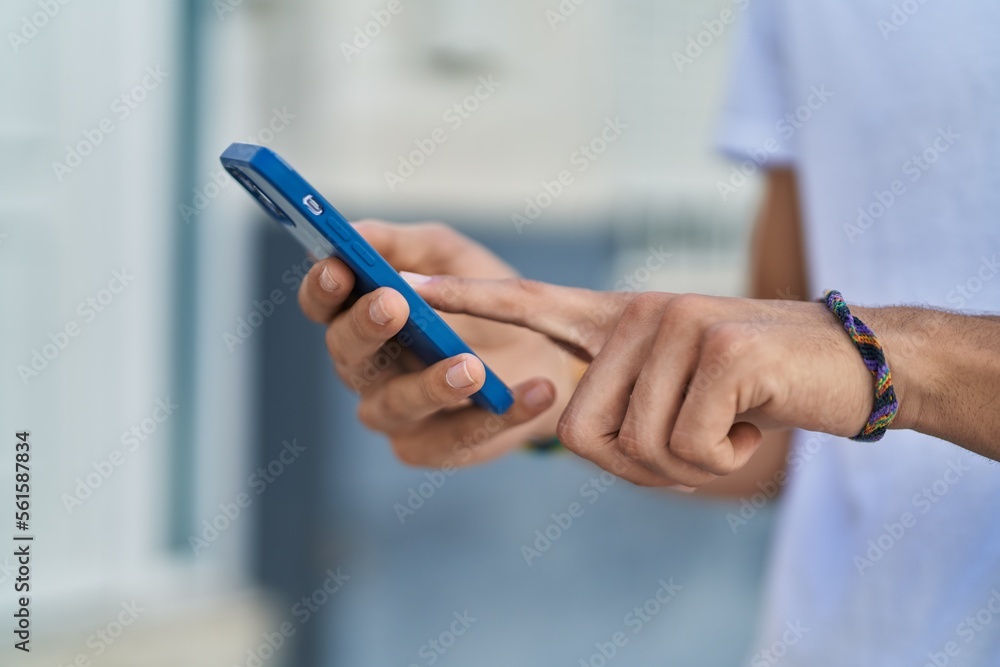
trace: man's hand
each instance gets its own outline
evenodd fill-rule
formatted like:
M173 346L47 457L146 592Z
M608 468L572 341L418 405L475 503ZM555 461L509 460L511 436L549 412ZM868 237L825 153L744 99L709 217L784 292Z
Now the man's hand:
M311 320L327 325L326 343L340 378L360 394L359 418L369 427L387 434L398 457L409 464L433 466L469 464L493 458L531 438L553 434L559 413L572 392L578 373L570 359L545 337L525 329L460 315L446 317L450 325L514 390L516 402L507 414L499 417L472 406L468 398L482 387L485 375L483 364L475 355L461 355L425 368L394 340L408 318L408 306L403 296L390 288L380 288L350 304L348 298L354 285L354 275L340 260L328 259L314 265L298 291L301 308ZM395 269L429 273L444 273L477 278L510 278L516 276L514 270L480 245L440 224L397 225L370 221L357 224L356 228Z
M516 279L476 280L447 276L407 276L433 307L448 312L460 312L526 327L543 334L591 363L558 424L558 435L568 449L637 484L698 486L742 468L760 443L762 427L789 426L853 437L866 422L873 405L873 378L840 323L822 304L651 293L593 292ZM901 402L904 394L897 377L896 386ZM862 320L868 311L857 309Z

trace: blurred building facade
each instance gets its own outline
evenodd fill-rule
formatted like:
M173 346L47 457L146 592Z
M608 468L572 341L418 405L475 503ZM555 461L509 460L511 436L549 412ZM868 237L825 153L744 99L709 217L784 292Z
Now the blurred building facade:
M230 141L251 139L281 151L350 218L443 219L491 245L529 276L599 288L636 274L652 250L669 253L669 262L640 280L642 288L734 293L742 287L747 219L756 194L753 183L724 199L716 188L731 170L711 153L711 131L720 92L737 3L722 1L531 2L244 0L127 3L109 0L97 3L11 2L0 11L9 46L0 63L9 92L1 105L0 287L8 318L1 318L3 426L31 430L37 449L34 497L36 650L24 664L69 664L81 655L99 665L254 664L334 665L432 664L426 646L465 612L477 619L435 664L587 661L614 630L632 630L625 616L671 580L683 587L620 655L629 663L734 664L748 639L769 520L766 511L745 531L731 531L725 505L699 505L615 485L542 561L527 565L519 548L581 491L595 471L568 457L541 460L521 455L450 479L411 521L401 522L394 507L429 478L394 461L384 445L354 424L352 398L333 381L321 339L293 305L302 254L270 227L220 171L216 157Z

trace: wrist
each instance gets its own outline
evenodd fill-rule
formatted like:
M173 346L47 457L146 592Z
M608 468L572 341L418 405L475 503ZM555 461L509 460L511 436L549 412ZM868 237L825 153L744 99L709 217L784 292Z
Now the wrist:
M940 318L943 314L937 311L900 307L884 308L857 308L858 316L870 326L880 341L891 373L893 386L899 403L899 411L890 428L897 429L923 430L923 423L929 416L925 408L927 392L931 390L931 383L926 379L936 377L933 367L936 362L934 334L941 326Z

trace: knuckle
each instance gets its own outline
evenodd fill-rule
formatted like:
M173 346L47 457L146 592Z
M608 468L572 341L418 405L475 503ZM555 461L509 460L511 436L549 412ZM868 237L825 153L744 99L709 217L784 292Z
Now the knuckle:
M651 466L654 462L655 457L654 446L650 439L640 432L634 423L625 422L618 436L618 447L624 457L629 461L641 464L645 466Z
M748 338L740 323L721 323L710 326L704 333L701 359L698 370L713 380L732 369L737 363L749 350L754 341Z
M624 310L622 314L621 322L627 325L631 325L636 323L649 321L652 317L659 317L667 301L667 295L654 292L644 292L634 296Z
M662 299L661 295L655 292L644 292L636 295L630 302L626 310L628 314L646 317L650 312L659 311L662 307Z
M545 285L541 282L520 277L512 277L504 280L508 285L518 292L532 296L539 296L545 292Z
M427 297L433 304L445 308L455 308L461 305L461 296L466 288L466 280L460 277L447 275L436 276L434 281L428 284L425 288L428 292Z
M371 400L362 400L359 404L356 413L358 419L361 424L367 428L372 430L379 431L381 424L381 420L379 419L377 410Z
M629 433L629 435L621 434L618 439L618 448L624 458L629 462L644 465L648 463L649 457L642 442Z
M405 465L411 467L421 467L427 464L426 458L420 448L414 445L414 443L408 439L402 438L390 438L390 443L394 454L399 461Z
M398 422L409 421L416 418L416 413L420 410L419 405L420 400L429 400L426 376L431 374L424 371L425 377L418 379L416 383L412 383L412 376L396 378L385 383L377 393L378 411L387 419L392 422Z
M514 277L501 280L503 287L508 288L503 291L502 303L498 303L498 307L507 312L513 322L522 323L526 321L533 304L545 291L545 285L540 282L519 277Z
M671 439L668 446L671 452L678 458L691 464L698 465L700 454L692 439L686 434L682 433L675 433Z
M404 396L403 392L398 390L399 386L388 386L393 383L389 383L381 393L379 400L381 405L380 410L387 418L394 420L398 420L406 417L410 410L410 401Z
M739 323L729 322L713 324L705 330L704 337L704 344L706 351L717 354L728 352L732 352L734 347L739 347L744 338L743 328Z
M740 369L746 370L745 359L748 344L740 323L723 323L713 325L704 331L700 356L696 371L689 386L689 391L707 391L725 377L732 377L733 372L740 372Z
M695 294L684 293L673 297L663 306L662 321L666 324L674 326L689 326L703 315L706 309L705 297Z
M557 424L556 433L559 440L566 447L576 452L580 452L585 449L590 437L588 430L578 412L570 408L566 408L560 418Z
M536 298L546 294L547 286L541 282L521 277L511 277L503 280L507 285L513 289L511 290L522 297Z

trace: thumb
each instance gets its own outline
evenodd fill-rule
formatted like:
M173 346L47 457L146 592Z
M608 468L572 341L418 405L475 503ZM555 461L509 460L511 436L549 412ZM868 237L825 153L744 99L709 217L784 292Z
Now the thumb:
M454 276L428 276L401 271L401 276L434 308L443 312L468 314L493 321L517 325L545 335L585 358L593 358L604 345L626 302L621 295L560 286L519 278L497 279L477 279Z

